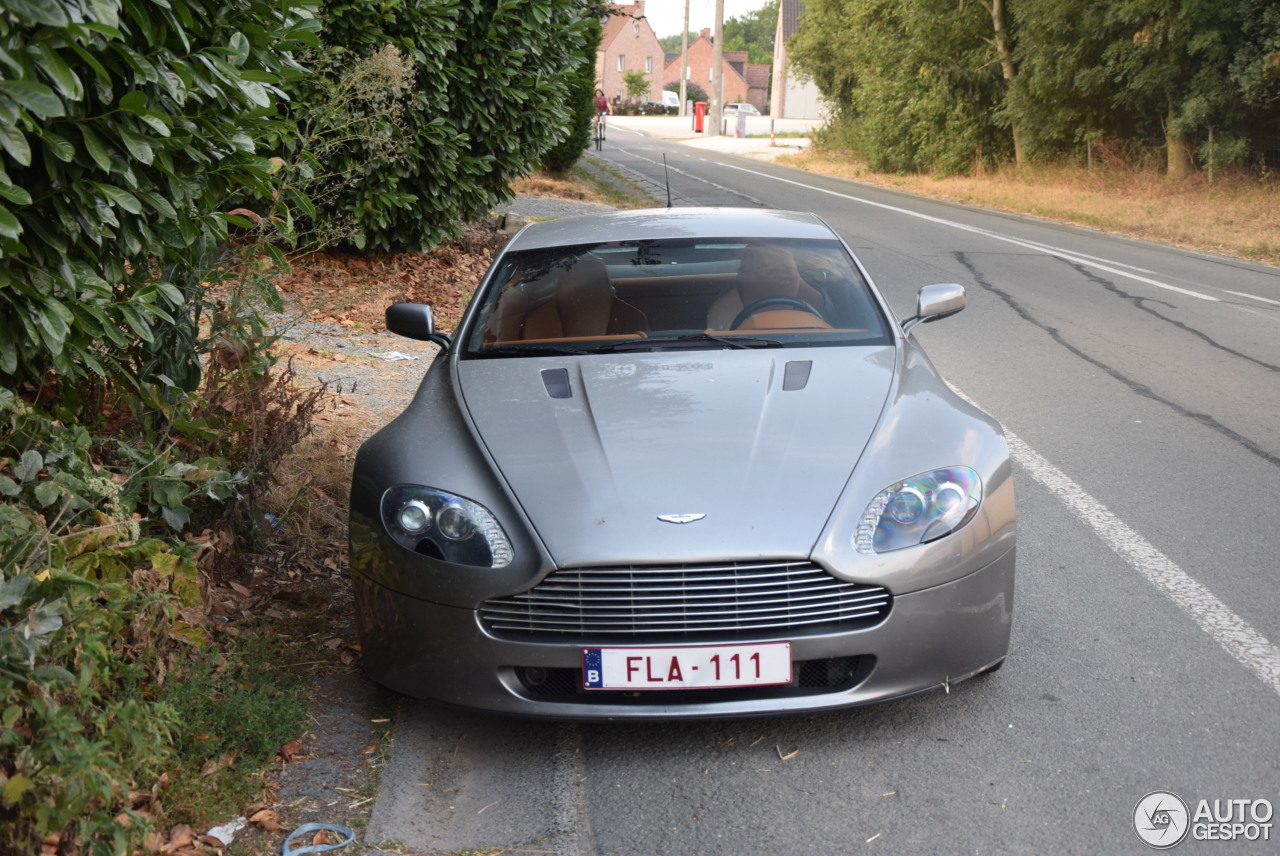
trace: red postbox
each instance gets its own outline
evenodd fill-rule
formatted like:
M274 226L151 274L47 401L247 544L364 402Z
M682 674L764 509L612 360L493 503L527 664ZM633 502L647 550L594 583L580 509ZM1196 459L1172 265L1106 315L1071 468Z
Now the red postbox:
M694 103L694 131L699 133L703 132L707 106L706 102L699 101Z

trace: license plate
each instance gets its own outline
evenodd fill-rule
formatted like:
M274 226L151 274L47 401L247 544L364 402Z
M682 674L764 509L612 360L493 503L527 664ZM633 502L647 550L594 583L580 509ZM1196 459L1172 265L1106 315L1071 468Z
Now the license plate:
M583 684L586 689L615 690L660 690L728 688L789 684L793 677L789 642L750 645L623 648L587 648L582 650Z

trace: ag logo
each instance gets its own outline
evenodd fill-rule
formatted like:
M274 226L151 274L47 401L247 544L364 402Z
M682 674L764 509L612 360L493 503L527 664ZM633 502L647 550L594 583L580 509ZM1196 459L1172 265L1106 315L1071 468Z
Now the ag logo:
M1133 820L1135 830L1144 843L1156 849L1168 849L1178 844L1186 837L1190 824L1189 812L1183 800L1171 792L1157 791L1145 795L1137 804L1134 811Z

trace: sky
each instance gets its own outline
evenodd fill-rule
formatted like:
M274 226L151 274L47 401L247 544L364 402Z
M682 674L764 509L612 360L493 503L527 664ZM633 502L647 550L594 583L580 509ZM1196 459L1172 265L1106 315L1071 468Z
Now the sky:
M645 15L658 38L681 33L685 0L646 0ZM688 0L690 20L689 27L692 32L697 33L704 27L714 28L715 0ZM724 0L724 19L740 17L763 6L769 0Z

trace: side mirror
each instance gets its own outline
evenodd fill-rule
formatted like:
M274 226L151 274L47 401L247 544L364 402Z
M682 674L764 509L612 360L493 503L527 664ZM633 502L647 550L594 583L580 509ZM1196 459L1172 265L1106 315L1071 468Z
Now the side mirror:
M447 350L452 343L448 337L435 331L433 312L428 305L417 303L397 303L386 308L385 317L386 327L391 332L411 339L434 342Z
M918 323L928 323L948 317L962 311L967 303L966 291L961 284L935 284L923 287L919 290L915 315L902 321L904 332L908 332Z

